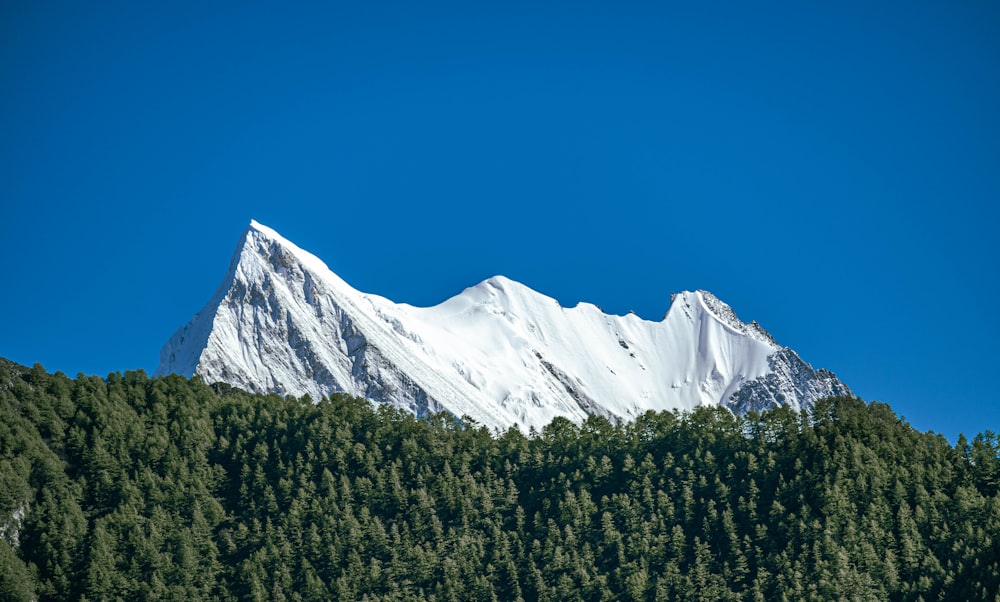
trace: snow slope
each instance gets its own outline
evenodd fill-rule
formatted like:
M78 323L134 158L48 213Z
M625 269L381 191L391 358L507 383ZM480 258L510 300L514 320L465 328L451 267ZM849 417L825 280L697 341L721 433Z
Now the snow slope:
M354 290L318 258L253 220L242 238L227 275L209 304L163 346L158 373L200 374L207 382L221 381L252 391L321 397L334 392L345 392L405 408L418 414L446 410L458 416L466 415L492 428L541 428L558 415L578 422L593 412L615 419L628 419L646 411L722 404L740 412L786 403L798 409L825 395L851 393L831 372L813 369L789 349L780 347L756 322L742 323L725 303L705 291L676 293L662 322L651 322L633 315L609 316L590 303L564 309L556 300L500 275L489 279L434 307L415 307Z

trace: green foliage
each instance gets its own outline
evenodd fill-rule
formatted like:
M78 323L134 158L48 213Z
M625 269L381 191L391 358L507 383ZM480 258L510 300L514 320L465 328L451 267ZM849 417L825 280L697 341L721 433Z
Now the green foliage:
M1000 443L990 430L953 448L941 436L916 433L885 405L841 398L821 401L807 414L783 408L739 418L718 407L686 413L647 413L624 425L593 416L580 425L558 418L532 438L513 430L492 434L468 420L439 415L422 418L339 394L320 401L260 395L174 376L149 378L142 371L72 379L0 360L0 599L440 600L868 600L997 599L1000 581Z

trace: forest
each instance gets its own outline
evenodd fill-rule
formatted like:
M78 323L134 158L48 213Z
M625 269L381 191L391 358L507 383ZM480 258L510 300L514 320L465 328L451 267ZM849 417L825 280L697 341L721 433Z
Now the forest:
M951 445L942 435L917 432L885 404L850 398L827 399L800 413L784 407L738 417L722 407L646 414L621 425L595 416L580 424L557 418L540 432L491 432L467 418L439 415L420 417L341 394L318 400L255 394L174 375L153 378L140 371L72 378L0 360L0 600L525 600L1000 600L1000 442L990 430Z

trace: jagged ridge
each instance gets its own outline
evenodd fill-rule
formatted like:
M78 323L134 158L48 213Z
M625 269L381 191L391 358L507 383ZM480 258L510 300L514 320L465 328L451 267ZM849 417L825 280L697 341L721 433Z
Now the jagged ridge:
M433 307L419 308L354 290L315 257L256 221L244 233L226 277L207 306L165 344L157 373L199 374L208 381L220 381L253 391L313 396L344 392L402 407L419 414L442 409L496 428L541 428L557 415L580 421L590 412L625 420L647 410L686 409L705 404L721 404L740 412L785 403L797 408L829 394L849 394L849 390L830 372L814 370L789 349L783 349L757 322L742 323L730 307L706 291L679 293L671 296L670 308L661 322L605 314L591 303L564 309L556 300L502 276L492 277Z

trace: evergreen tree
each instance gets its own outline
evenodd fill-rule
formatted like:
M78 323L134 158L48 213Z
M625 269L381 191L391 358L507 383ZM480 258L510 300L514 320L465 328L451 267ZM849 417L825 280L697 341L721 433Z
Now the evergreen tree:
M644 414L626 425L591 416L580 425L558 418L533 437L512 429L494 436L470 420L440 415L421 417L340 394L318 401L248 393L177 376L151 378L140 371L72 379L0 360L0 598L52 600L136 598L186 599L533 600L721 600L934 599L995 600L1000 589L1000 444L991 430L951 447L940 435L917 433L884 405L843 398L821 400L807 413L784 408L738 417L721 408Z

